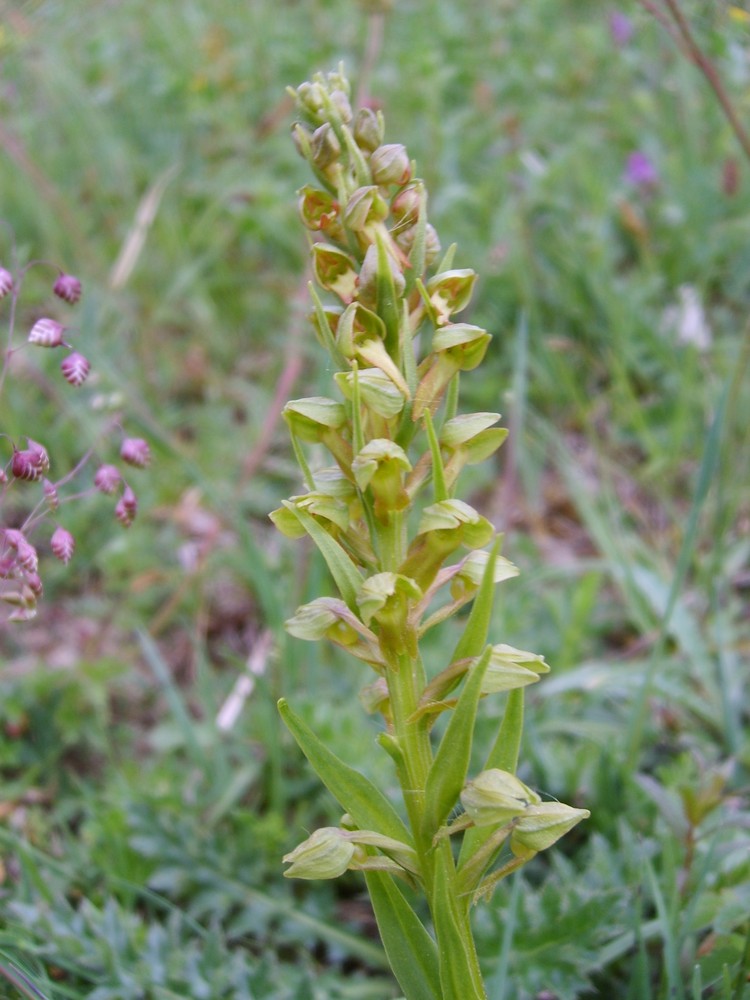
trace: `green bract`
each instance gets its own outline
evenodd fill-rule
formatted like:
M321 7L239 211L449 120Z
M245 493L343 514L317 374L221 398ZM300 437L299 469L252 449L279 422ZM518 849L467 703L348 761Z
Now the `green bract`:
M506 438L496 412L457 414L457 376L479 366L492 338L484 328L453 320L468 304L477 277L471 269L453 268L454 246L437 264L440 242L427 217L427 195L402 144L385 143L382 114L349 108L349 86L341 72L303 84L295 94L300 119L292 134L315 179L298 193L303 224L326 240L312 243L314 334L327 353L336 398L313 397L291 401L284 409L305 489L279 505L271 520L289 537L308 535L324 558L337 592L302 605L285 625L297 639L331 641L373 669L375 675L361 693L363 707L383 720L377 743L389 755L403 796L398 808L364 774L329 750L282 699L281 715L314 769L346 814L342 827L318 830L288 856L288 876L330 878L348 869L363 870L387 954L406 1000L486 1000L469 918L470 905L515 867L552 843L588 813L557 803L545 803L515 775L523 714L522 689L548 670L543 657L502 643L488 644L495 585L518 575L517 567L499 555L500 539L487 517L457 495L464 466L489 459ZM505 715L483 771L469 781L476 722L486 696L507 700ZM432 643L430 659L423 659L422 638L467 604L472 605L457 643ZM425 895L430 913L430 931L396 880L405 881ZM499 852L509 837L514 857L497 868ZM455 854L450 840L459 834L464 842ZM432 726L443 713L445 725Z

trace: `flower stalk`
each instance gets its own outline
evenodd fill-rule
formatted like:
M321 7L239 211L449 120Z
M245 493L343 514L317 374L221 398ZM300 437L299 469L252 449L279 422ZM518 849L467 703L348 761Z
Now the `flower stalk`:
M439 260L440 242L427 217L427 194L402 144L384 143L383 115L349 106L349 82L341 72L317 76L294 91L299 118L292 131L297 149L310 165L316 182L299 192L300 216L310 234L313 271L322 295L311 286L313 328L335 367L339 397L290 400L284 411L307 492L285 501L270 517L285 535L310 537L323 555L340 595L319 598L297 610L286 626L296 638L333 641L377 674L363 691L362 702L384 720L378 743L392 758L403 795L403 814L361 773L335 756L282 699L279 711L295 739L346 815L340 827L317 831L286 857L291 878L336 877L349 868L364 871L384 946L406 1000L485 1000L486 996L470 922L470 905L588 815L588 811L545 801L516 777L524 688L549 669L541 656L487 641L495 586L518 572L500 553L501 539L490 522L457 495L462 468L490 457L506 439L496 413L457 414L458 378L482 363L492 336L487 331L454 318L468 305L477 275L453 266L454 246ZM470 775L476 717L483 697L506 698L505 718L481 772ZM463 633L451 656L436 664L422 659L423 635L470 602L472 607ZM398 886L404 881L422 891L430 909L426 925ZM309 447L329 453L331 467L315 468ZM445 712L448 720L440 740L434 735L434 721Z

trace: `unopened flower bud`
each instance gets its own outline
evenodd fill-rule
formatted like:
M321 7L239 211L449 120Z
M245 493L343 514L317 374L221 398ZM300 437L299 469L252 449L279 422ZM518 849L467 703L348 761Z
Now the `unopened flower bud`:
M13 289L14 282L13 281L13 277L10 271L3 267L0 267L0 299L1 299L8 295Z
M69 274L61 273L54 284L53 291L56 296L71 304L77 303L81 297L82 291L82 286L79 279Z
M37 453L30 449L28 450L17 450L13 452L11 463L11 471L13 476L17 479L25 481L38 481L42 476L44 471L40 457Z
M346 206L344 213L344 223L347 228L355 232L364 232L375 223L381 222L387 217L389 209L387 204L380 194L377 186L373 185L359 188L353 192Z
M46 472L49 470L50 464L48 453L44 446L28 438L27 440L28 446L28 450L36 456L40 468L42 472Z
M425 227L424 246L424 261L425 267L430 267L441 253L441 245L437 232L431 223L427 223ZM414 225L394 232L396 243L406 256L410 258L417 233L417 227Z
M35 345L50 348L54 348L64 344L63 334L64 332L64 326L55 320L48 318L42 318L35 323L28 335L28 342Z
M335 110L344 124L348 124L351 120L353 115L351 105L347 94L341 89L336 88L330 92L330 100Z
M109 464L105 464L100 466L94 476L94 484L97 490L105 494L111 495L115 493L118 489L122 480L121 474L119 470L116 466Z
M337 430L346 423L346 412L342 403L326 397L306 397L289 401L282 410L282 415L294 434L302 440L312 443L320 443L328 430Z
M559 802L546 802L529 805L518 820L513 830L510 843L511 849L517 857L531 857L536 853L551 846L582 820L590 816L589 810L575 808Z
M317 81L313 82L305 82L298 87L296 91L296 97L300 108L306 111L314 120L318 119L325 106L325 92L320 82Z
M353 127L354 139L360 148L371 152L378 148L382 142L384 127L382 114L375 112L369 108L360 108L355 117Z
M358 288L358 298L360 302L369 307L377 309L379 289L387 282L387 271L385 275L380 273L380 257L377 245L371 244L366 252L359 275ZM389 270L396 296L401 296L405 288L405 278L399 266L390 253L386 253L384 260L385 265Z
M454 600L465 599L474 595L481 585L489 556L488 552L482 549L471 551L462 562L458 571L452 578L450 586L451 594ZM519 575L518 567L504 557L499 555L495 557L493 581L496 584Z
M542 656L524 651L505 644L496 644L491 647L490 660L482 682L481 694L490 694L517 689L538 681L541 674L547 674L550 668Z
M59 506L59 498L56 486L49 479L43 479L43 492L49 508L51 511L55 511Z
M15 540L16 559L18 563L24 570L28 574L33 574L37 572L38 568L38 555L35 547L18 531L19 536Z
M415 185L411 185L397 192L391 203L391 213L401 227L413 226L418 222L422 199L420 192Z
M460 800L467 813L476 826L502 825L519 816L531 805L541 802L540 797L514 775L506 771L494 768L482 772L474 779L468 782L461 793Z
M90 370L90 363L86 357L79 353L74 351L65 357L61 363L61 370L68 383L75 387L80 386L86 379Z
M129 486L125 486L123 493L115 508L115 516L124 528L130 527L137 513L137 499L133 491Z
M311 159L311 144L312 132L301 123L295 123L292 129L292 138L295 146L300 156L307 160Z
M58 526L53 533L50 542L51 550L56 557L65 564L69 562L73 555L75 547L75 540L72 534L61 526Z
M150 449L148 444L144 439L136 438L126 438L122 443L120 451L120 457L128 464L135 467L142 468L146 467L150 463L151 457Z
M305 841L299 845L291 852L284 856L283 861L292 865L284 872L284 876L306 879L315 879L336 878L346 871L355 854L356 846L346 836L346 832L334 827L325 827L317 830Z
M326 122L313 132L310 145L312 163L320 170L324 170L339 159L341 152L341 147L337 137L330 124Z
M406 148L401 144L387 144L381 146L373 152L370 158L370 167L373 179L376 184L384 186L389 185L402 185L408 182L411 176L411 165Z

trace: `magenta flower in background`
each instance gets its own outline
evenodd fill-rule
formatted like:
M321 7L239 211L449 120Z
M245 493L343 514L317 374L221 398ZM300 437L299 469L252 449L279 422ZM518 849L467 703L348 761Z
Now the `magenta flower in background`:
M615 44L619 47L625 47L630 41L634 33L634 27L632 21L627 15L620 11L614 11L610 16L609 21L610 33Z
M642 151L635 151L628 156L624 172L624 178L626 182L635 187L646 189L654 188L659 183L659 175L656 167L652 160Z

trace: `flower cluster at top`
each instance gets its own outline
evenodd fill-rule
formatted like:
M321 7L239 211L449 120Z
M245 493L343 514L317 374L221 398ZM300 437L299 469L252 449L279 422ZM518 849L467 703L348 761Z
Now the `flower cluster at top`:
M312 235L312 267L317 284L334 298L325 304L313 289L315 332L339 371L333 376L340 398L314 397L289 401L283 411L308 488L270 515L277 527L290 538L321 531L347 556L343 566L367 574L357 595L342 592L342 601L323 598L299 613L289 626L292 631L329 634L382 673L397 651L415 650L422 617L437 590L451 580L453 610L476 592L486 554L479 553L440 573L443 562L461 547L479 551L495 538L491 523L453 495L462 467L486 459L502 444L507 432L495 426L499 413L456 415L457 375L481 364L491 338L483 328L453 320L468 304L477 275L472 270L452 268L453 247L441 259L438 236L427 220L426 194L403 145L383 143L383 116L365 107L352 114L347 81L338 73L302 85L296 93L301 119L294 128L294 141L319 181L298 193L301 219ZM321 444L335 464L312 470L302 447ZM433 502L424 505L416 532L408 516L428 488ZM511 565L501 560L502 573L508 574Z

